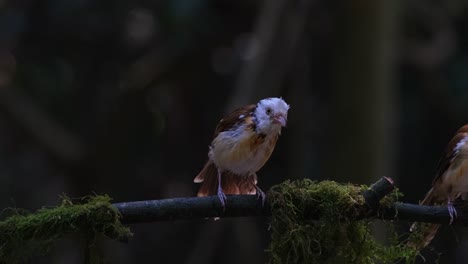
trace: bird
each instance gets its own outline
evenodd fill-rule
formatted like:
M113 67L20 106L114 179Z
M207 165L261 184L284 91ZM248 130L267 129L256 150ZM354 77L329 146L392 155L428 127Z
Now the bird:
M272 97L260 100L257 104L246 105L235 110L220 120L215 130L212 142L209 146L208 160L201 171L194 179L194 183L202 183L196 196L201 197L217 194L224 210L227 199L226 194L245 194L256 195L265 203L265 194L257 185L257 173L269 159L281 133L281 129L286 126L290 106L281 98Z
M458 199L466 200L468 197L468 124L466 124L457 130L457 131L446 147L445 151L438 163L436 175L432 183L432 187L428 192L425 197L420 203L422 205L447 205L448 211L450 218L449 224L452 224L454 219L457 215L457 211L453 205L453 202ZM419 250L427 246L435 236L440 225L438 224L422 224L414 223L409 230L413 232L419 228L423 233L419 235L417 241L409 240L408 245Z

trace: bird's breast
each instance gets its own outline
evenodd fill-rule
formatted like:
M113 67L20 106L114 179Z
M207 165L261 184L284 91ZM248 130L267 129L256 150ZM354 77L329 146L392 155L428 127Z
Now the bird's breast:
M258 171L264 165L271 155L277 140L277 135L271 135L257 134L255 130L253 130L247 126L242 125L234 129L219 133L217 137L213 140L209 154L210 159L215 163L218 168L230 171L236 174L247 176Z

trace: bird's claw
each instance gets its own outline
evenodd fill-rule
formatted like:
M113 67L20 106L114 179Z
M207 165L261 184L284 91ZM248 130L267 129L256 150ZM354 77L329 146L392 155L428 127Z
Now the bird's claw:
M449 224L451 225L453 222L455 220L453 219L458 217L456 208L454 207L452 202L450 200L447 204L448 211L450 216L450 220Z
M223 211L225 211L226 206L227 198L225 194L221 188L218 188L218 190L217 194L220 200L220 202L223 208Z
M257 186L255 184L257 199L260 199L261 197L262 202L262 206L266 205L265 204L266 196L264 192Z

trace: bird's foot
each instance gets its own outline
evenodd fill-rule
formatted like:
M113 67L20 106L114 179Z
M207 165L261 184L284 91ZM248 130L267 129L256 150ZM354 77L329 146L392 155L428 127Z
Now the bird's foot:
M257 186L255 184L257 199L260 199L261 197L262 202L262 206L264 206L266 198L266 194Z
M227 198L225 194L221 188L218 188L217 194L220 200L221 204L223 208L223 211L225 211L226 206Z
M221 182L222 170L218 168L218 185L217 194L220 200L221 204L223 208L223 213L225 210L226 206L227 198L224 192L223 191Z
M454 207L452 202L449 200L447 204L448 211L450 216L450 220L449 224L451 225L453 222L455 217L456 219L457 217L457 211L455 207Z

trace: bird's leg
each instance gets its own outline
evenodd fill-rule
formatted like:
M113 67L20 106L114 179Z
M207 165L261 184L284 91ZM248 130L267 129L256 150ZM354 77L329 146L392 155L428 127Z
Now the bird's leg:
M455 207L454 207L452 202L450 198L451 197L448 197L447 206L450 217L450 221L449 224L451 225L453 223L454 217L454 215L456 219L457 215L457 211Z
M255 184L255 188L257 192L257 196L260 198L261 196L262 204L263 205L265 204L266 196L264 192L256 185Z
M220 200L221 204L223 208L223 212L225 210L225 206L226 204L227 198L225 194L222 189L221 179L222 173L221 169L218 168L218 187L217 194Z
M266 196L264 192L257 186L254 179L255 179L256 175L254 174L250 176L254 176L255 177L251 177L250 180L252 184L256 190L256 192L257 198L261 198L262 200L262 205L264 205L265 204Z

